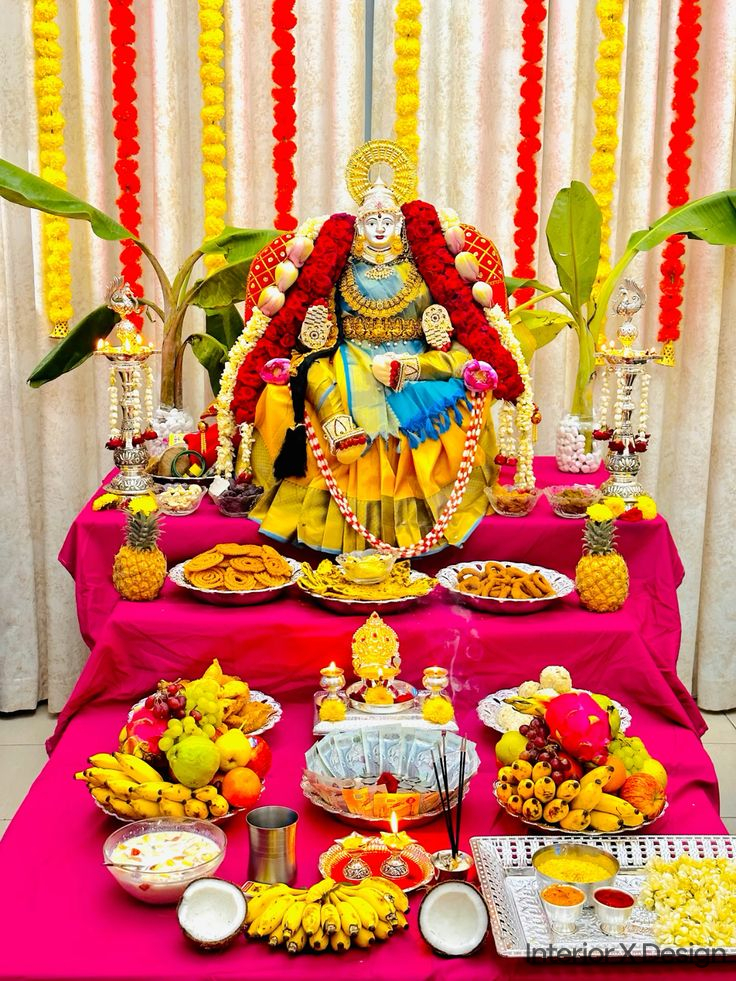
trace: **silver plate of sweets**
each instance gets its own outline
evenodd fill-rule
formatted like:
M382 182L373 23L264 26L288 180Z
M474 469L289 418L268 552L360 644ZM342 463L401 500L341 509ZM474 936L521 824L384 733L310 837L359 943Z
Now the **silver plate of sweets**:
M495 562L496 565L506 565L527 574L540 573L548 582L554 594L533 598L521 598L485 596L458 588L459 577L468 569L480 577L485 574L488 563L484 561L471 561L455 564L442 569L435 575L440 584L451 593L453 599L472 608L492 613L515 614L527 614L540 611L573 592L576 586L571 579L558 571L525 563Z
M215 605L226 606L235 606L254 605L269 602L278 598L284 590L296 583L301 575L301 564L290 558L282 556L284 562L288 564L291 569L291 575L289 579L277 585L241 591L236 590L206 589L193 586L186 578L184 570L186 563L179 563L169 570L168 577L176 586L191 593L198 600Z

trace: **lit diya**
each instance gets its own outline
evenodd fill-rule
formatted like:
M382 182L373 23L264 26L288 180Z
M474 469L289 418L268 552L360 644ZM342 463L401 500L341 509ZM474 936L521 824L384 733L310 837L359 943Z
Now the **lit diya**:
M369 837L356 832L338 840L319 858L319 870L323 877L329 877L339 882L355 883L370 876L379 876L390 879L406 893L428 884L434 876L434 869L430 856L422 846L405 832L399 832L396 814L392 813L392 831Z

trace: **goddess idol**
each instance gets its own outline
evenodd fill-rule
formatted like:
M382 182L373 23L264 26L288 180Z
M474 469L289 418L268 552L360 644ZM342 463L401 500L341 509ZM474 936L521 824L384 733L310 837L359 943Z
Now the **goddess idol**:
M339 214L307 221L296 233L282 235L261 251L252 264L247 288L245 329L230 353L216 404L218 428L217 471L225 476L248 474L265 489L251 515L265 535L333 554L373 546L411 557L464 541L487 511L487 489L497 478L499 462L516 462L516 486L532 487L530 422L533 409L527 369L508 320L501 262L493 244L450 211L439 211L418 199L406 204L416 178L405 151L389 141L371 141L354 152L347 168L347 185L358 206L357 215ZM493 397L506 401L501 419L502 453L498 454L490 410ZM513 449L513 411L521 437L518 450ZM388 185L379 176L386 167L393 173Z

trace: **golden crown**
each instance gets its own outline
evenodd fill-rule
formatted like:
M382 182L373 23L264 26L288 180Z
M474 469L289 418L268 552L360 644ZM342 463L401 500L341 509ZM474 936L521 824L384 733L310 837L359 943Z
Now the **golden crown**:
M368 665L377 665L383 667L398 667L399 661L398 654L399 642L397 633L382 620L375 610L366 621L354 634L352 640L353 669L358 674L361 667Z

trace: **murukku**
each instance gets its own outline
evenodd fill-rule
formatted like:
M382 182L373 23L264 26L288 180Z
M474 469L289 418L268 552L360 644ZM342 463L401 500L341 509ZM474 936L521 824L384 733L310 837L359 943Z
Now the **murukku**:
M284 576L277 577L272 575L264 570L253 572L253 575L259 588L270 588L282 584L285 580Z
M216 550L210 550L194 557L187 562L184 568L185 574L189 575L190 573L202 571L212 568L218 565L224 558L223 553Z
M220 552L227 557L248 555L253 553L250 551L258 546L234 543L215 544L214 549Z
M224 584L227 589L233 591L248 591L256 587L256 583L252 573L238 571L237 569L231 567L224 571Z
M195 571L187 575L187 579L195 588L207 590L219 589L225 584L225 572L217 567L205 570Z
M264 569L264 562L258 557L243 556L231 558L230 563L232 568L244 573L249 573L262 572Z

